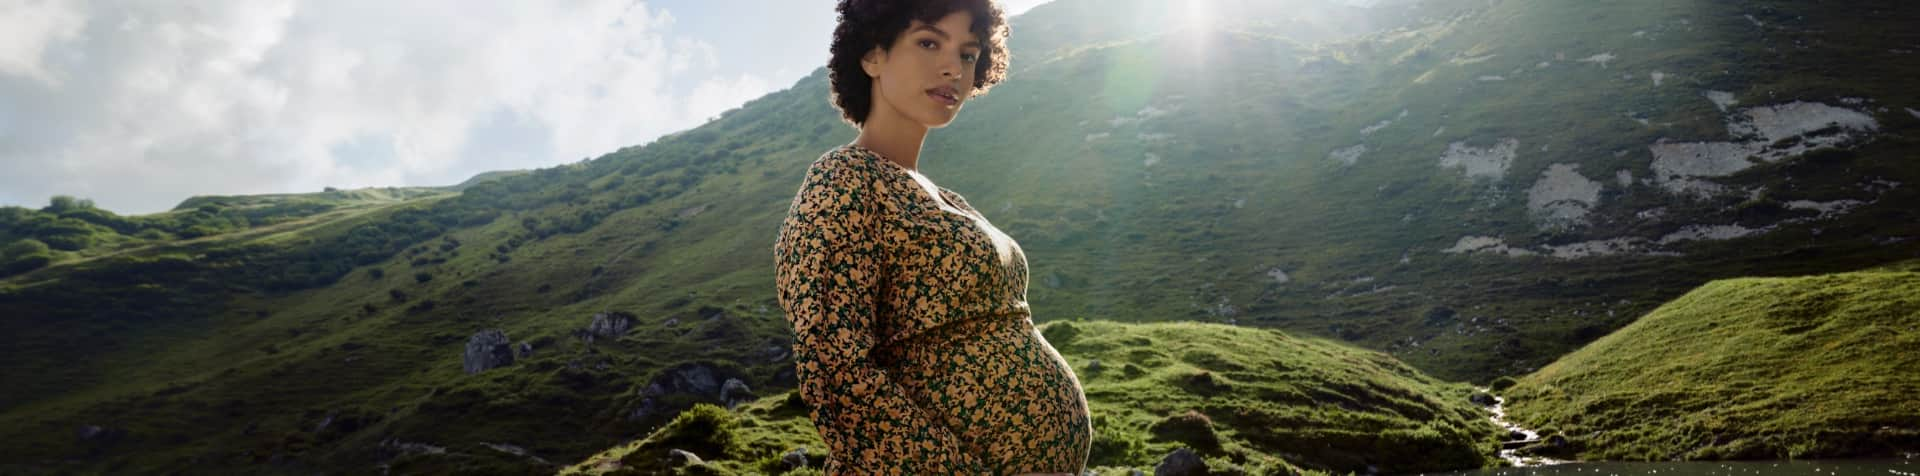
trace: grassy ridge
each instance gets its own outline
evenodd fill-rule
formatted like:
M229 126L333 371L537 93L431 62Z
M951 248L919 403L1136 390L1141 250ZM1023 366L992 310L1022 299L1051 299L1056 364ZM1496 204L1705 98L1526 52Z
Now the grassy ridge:
M785 334L785 324L760 305L739 298L760 291L763 276L739 272L758 256L729 253L757 235L719 240L720 230L791 196L735 203L676 198L696 189L788 188L783 173L739 174L738 164L818 152L849 135L842 132L795 144L720 142L728 126L766 124L735 119L699 133L684 133L589 164L573 164L476 184L457 196L418 200L259 236L228 234L45 271L30 284L0 284L1 326L23 355L0 366L14 387L0 416L0 434L15 442L0 469L181 471L262 467L368 470L377 462L415 471L522 472L542 466L537 460L499 452L487 444L516 445L537 456L573 460L658 424L692 402L671 402L658 416L634 418L635 389L679 362L711 362L756 385L780 385L779 369L762 352ZM483 328L497 328L537 349L511 367L472 376L460 372L461 349L468 336ZM587 342L573 336L597 311L631 312L636 330L624 338ZM806 162L782 162L788 175L802 172ZM103 434L76 439L76 431L98 426ZM446 452L408 453L429 446Z
M1060 46L1058 56L1016 51L1016 75L927 142L924 173L976 204L1032 256L1030 298L1038 321L1088 319L1134 322L1196 320L1275 328L1379 350L1441 379L1474 380L1528 373L1702 283L1726 277L1828 273L1916 257L1913 248L1887 245L1918 237L1920 119L1901 109L1920 102L1905 82L1920 65L1888 52L1920 41L1902 22L1920 3L1874 0L1850 10L1783 0L1556 2L1423 2L1466 12L1342 42L1310 45L1271 34L1280 27L1101 32L1100 1L1037 7L1019 38ZM854 135L828 106L824 70L761 98L697 128L586 161L463 183L460 194L348 208L192 239L163 235L66 251L60 239L16 250L41 269L0 280L0 335L15 357L0 362L0 438L15 442L4 462L30 471L179 470L263 467L363 472L382 464L419 471L537 472L552 465L489 446L508 445L551 462L574 461L665 424L691 397L636 419L640 391L681 364L708 363L770 395L791 387L791 366L765 351L791 342L772 295L770 243L808 161ZM1870 143L1754 167L1725 183L1763 192L1692 202L1649 185L1647 145L1659 140L1724 140L1724 115L1700 93L1707 89L1735 92L1745 106L1861 97L1883 127ZM1776 225L1775 231L1735 241L1679 244L1678 256L1621 256L1571 261L1441 253L1463 235L1498 236L1523 247L1627 236L1654 238L1692 224ZM1528 186L1550 165L1566 163L1606 185L1587 229L1541 232L1524 211ZM1436 165L1453 141L1487 148L1506 137L1522 143L1506 182L1488 183ZM496 328L536 351L506 368L465 376L459 358L468 336ZM77 236L115 218L78 207L55 214L0 208L0 223L48 223L46 236ZM228 197L170 213L182 225L233 226L275 198ZM1228 410L1254 401L1189 405L1244 443L1349 437L1332 430L1308 437L1240 429ZM631 313L636 326L627 336L586 341L574 335L602 310ZM1865 202L1844 217L1787 208L1788 200ZM1110 368L1162 369L1146 355L1098 356ZM1370 150L1351 167L1328 158L1329 151L1359 144ZM1099 35L1046 40L1051 25L1077 25ZM1260 390L1261 380L1209 367L1214 379ZM1118 419L1134 432L1183 409ZM1155 392L1147 380L1089 385ZM76 439L75 430L93 425L117 437ZM1605 65L1577 61L1600 52L1618 56ZM1618 186L1611 174L1625 170L1642 181ZM1186 355L1161 348L1168 365Z
M115 256L145 253L149 255L168 248L176 250L192 244L282 232L315 224L322 224L407 202L449 197L455 190L444 188L412 187L391 187L348 190L329 189L322 193L233 196L198 196L189 198L168 212L125 217L94 206L91 201L67 196L54 196L47 207L35 210L22 207L0 207L0 282L22 283L32 281L38 272Z
M1386 355L1320 339L1300 338L1278 331L1186 322L1147 324L1055 321L1040 328L1081 376L1094 419L1096 433L1089 466L1105 474L1125 474L1128 468L1151 468L1161 456L1178 447L1191 447L1224 474L1285 474L1302 469L1337 472L1410 472L1473 468L1488 464L1497 432L1483 411L1468 403L1468 386L1438 381ZM621 469L649 473L663 470L668 449L688 450L705 459L712 473L782 473L781 454L803 446L816 467L825 449L808 418L803 402L788 393L741 406L731 413L717 407L689 411L647 438L605 451L567 470L593 474Z
M1749 278L1715 281L1669 303L1620 330L1522 379L1508 392L1510 413L1525 424L1566 435L1581 458L1634 460L1800 458L1886 455L1914 449L1920 438L1920 372L1920 303L1920 262L1867 271L1789 278Z

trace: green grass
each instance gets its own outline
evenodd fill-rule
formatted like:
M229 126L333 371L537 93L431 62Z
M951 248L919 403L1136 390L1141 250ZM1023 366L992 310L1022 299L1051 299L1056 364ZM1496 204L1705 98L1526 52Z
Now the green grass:
M922 172L971 201L1027 250L1035 321L1210 322L1279 330L1303 342L1329 340L1381 352L1438 380L1470 383L1529 373L1712 279L1832 273L1914 258L1920 185L1920 121L1900 110L1920 103L1905 81L1920 71L1887 51L1920 42L1900 20L1914 17L1915 2L1874 1L1843 9L1787 1L1431 2L1386 26L1408 28L1323 44L1288 36L1285 25L1229 22L1216 31L1102 30L1097 5L1063 1L1033 10L1034 26L1015 35L1054 55L1015 51L1015 75L927 140ZM0 437L14 443L1 471L242 470L271 462L314 471L365 472L382 463L422 472L528 472L554 468L486 445L516 445L549 462L574 462L664 425L694 398L636 420L637 391L675 366L699 361L726 368L767 396L792 388L790 366L763 353L792 342L773 295L771 243L808 163L855 135L828 105L824 70L698 127L578 163L483 176L432 196L382 190L196 199L152 231L108 214L0 208L0 253L19 253L38 269L0 279L0 334L11 358L0 360ZM1605 181L1618 169L1649 177L1646 146L1658 140L1725 140L1722 114L1699 94L1705 88L1736 92L1746 106L1864 96L1883 130L1869 143L1752 168L1724 182L1764 193L1694 203L1643 184L1607 187L1590 228L1540 232L1524 212L1527 186L1552 163L1578 163L1582 174ZM1092 376L1089 390L1165 396L1171 403L1102 407L1117 442L1194 408L1220 428L1224 448L1275 448L1290 438L1345 442L1334 426L1311 436L1257 429L1244 422L1281 417L1402 430L1407 442L1446 440L1383 414L1349 421L1257 399L1191 400L1166 380L1206 366L1186 363L1179 339L1156 339L1163 355L1111 355L1063 341L1063 351L1151 371L1139 380ZM1845 217L1786 224L1761 237L1675 247L1683 256L1628 256L1576 261L1441 254L1462 235L1491 235L1524 247L1626 236L1656 237L1690 223L1761 225L1811 216L1778 205L1798 200L1874 200ZM1474 182L1436 165L1451 141L1483 146L1513 136L1523 150L1503 183ZM469 377L459 370L464 340L487 328L538 348L513 366ZM601 310L637 315L634 333L589 344L572 336ZM1274 378L1209 368L1214 378L1273 396L1288 395ZM1424 402L1333 384L1335 394L1391 409ZM93 240L78 251L14 243L43 231ZM1322 370L1365 373L1392 367L1367 354ZM1332 163L1327 152L1363 142L1371 150L1352 168ZM88 424L124 430L122 438L82 442L71 435ZM1351 459L1331 452L1296 463L1339 468ZM1603 51L1620 56L1606 68L1573 60ZM403 451L411 444L446 448L440 455ZM1655 69L1671 75L1658 89L1645 78ZM1394 124L1366 136L1360 130L1390 118ZM1171 443L1142 441L1150 456ZM1875 179L1906 184L1866 191ZM1754 29L1745 13L1774 27Z
M1813 458L1885 456L1911 450L1920 440L1920 411L1914 396L1920 389L1920 330L1920 262L1865 271L1789 278L1744 278L1711 282L1523 379L1507 391L1510 413L1521 422L1568 436L1582 458L1627 460Z
M1163 455L1179 447L1195 448L1217 472L1237 467L1244 474L1285 474L1302 469L1338 473L1377 471L1401 473L1475 468L1490 464L1497 431L1481 409L1468 404L1469 386L1436 380L1388 356L1321 339L1295 337L1282 332L1193 322L1148 324L1055 321L1040 328L1080 375L1093 415L1096 435L1089 467L1103 474L1125 474L1129 468L1151 469ZM718 474L780 473L779 456L797 447L805 447L813 465L823 464L826 449L808 418L804 402L785 392L730 411L711 406L686 413L646 438L602 452L565 470L599 474L619 469L648 473L666 470L662 463L668 449L690 450L709 463L704 469Z
M31 281L38 272L110 257L146 253L210 241L225 241L266 233L281 233L309 225L338 221L344 218L406 202L444 198L454 192L450 189L415 187L399 188L387 187L300 194L273 194L242 196L196 196L188 199L171 211L137 216L121 216L93 206L91 202L57 195L49 206L38 210L16 207L0 207L0 256L0 279L17 282Z

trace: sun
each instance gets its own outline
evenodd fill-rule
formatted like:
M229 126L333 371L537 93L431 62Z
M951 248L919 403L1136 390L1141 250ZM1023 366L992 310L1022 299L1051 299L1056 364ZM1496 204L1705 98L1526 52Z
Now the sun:
M1214 2L1210 0L1186 0L1179 3L1178 22L1181 27L1197 30L1204 30L1212 28L1215 22L1215 13Z

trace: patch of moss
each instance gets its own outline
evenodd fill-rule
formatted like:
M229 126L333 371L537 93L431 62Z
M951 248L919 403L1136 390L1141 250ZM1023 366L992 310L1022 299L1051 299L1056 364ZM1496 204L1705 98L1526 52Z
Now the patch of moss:
M1221 439L1214 429L1212 420L1203 413L1190 409L1185 412L1167 417L1155 423L1150 429L1154 437L1159 440L1183 443L1203 454L1218 454L1221 450Z
M627 468L645 471L667 470L667 452L676 449L689 452L705 460L727 459L738 456L741 451L735 433L740 424L739 418L725 408L710 404L697 404L681 413L665 426L637 444L634 449L619 460Z
M1920 276L1907 264L1876 270L1787 278L1744 278L1711 282L1522 379L1508 391L1510 414L1533 427L1550 427L1565 434L1583 458L1645 460L1851 457L1896 455L1920 444L1920 413L1913 396L1920 387L1920 351Z
M1088 466L1113 466L1128 467L1150 463L1144 435L1136 429L1126 427L1121 424L1126 419L1110 417L1106 415L1095 415L1092 419L1094 433L1088 461Z
M1509 376L1502 376L1495 379L1489 383L1489 390L1497 393L1499 392L1503 392L1512 387L1518 382L1516 378Z

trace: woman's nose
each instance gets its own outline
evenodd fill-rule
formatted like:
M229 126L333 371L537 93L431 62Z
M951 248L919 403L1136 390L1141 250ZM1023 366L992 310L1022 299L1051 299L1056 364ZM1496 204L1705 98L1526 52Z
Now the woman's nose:
M942 78L959 78L962 65L960 60L956 58L951 58L940 63L940 74Z

